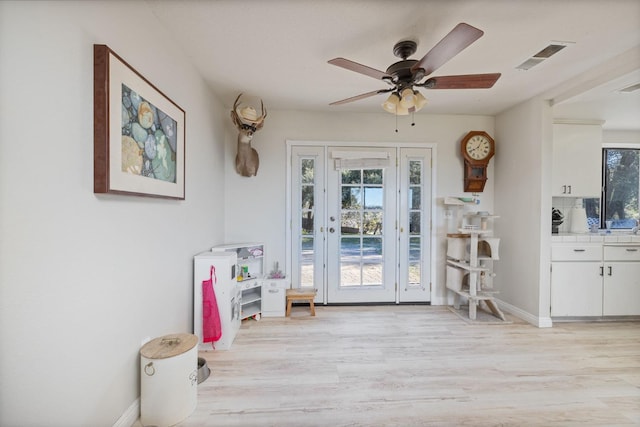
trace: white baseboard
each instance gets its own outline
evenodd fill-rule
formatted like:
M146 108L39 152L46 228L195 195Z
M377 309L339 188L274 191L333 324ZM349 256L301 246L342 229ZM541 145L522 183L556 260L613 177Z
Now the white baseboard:
M116 422L112 427L130 427L139 419L140 415L140 399L138 398L129 407Z
M552 327L552 321L551 317L539 317L525 311L501 300L495 299L501 309L531 324L540 328Z
M434 306L447 305L452 305L453 303L446 297L435 297L432 295L430 303L430 305Z

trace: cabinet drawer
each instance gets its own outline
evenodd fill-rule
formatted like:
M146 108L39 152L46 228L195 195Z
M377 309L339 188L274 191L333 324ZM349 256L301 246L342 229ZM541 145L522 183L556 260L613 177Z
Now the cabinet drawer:
M601 261L602 257L602 246L598 244L592 245L585 244L583 245L552 245L551 252L551 261Z
M640 261L640 246L604 246L604 261Z

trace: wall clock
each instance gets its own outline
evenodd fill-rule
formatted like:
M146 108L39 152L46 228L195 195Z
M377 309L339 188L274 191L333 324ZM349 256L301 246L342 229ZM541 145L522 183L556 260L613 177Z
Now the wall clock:
M471 131L464 136L461 142L461 151L464 161L464 192L482 192L484 188L487 178L487 168L490 160L493 156L495 152L495 142L485 131Z

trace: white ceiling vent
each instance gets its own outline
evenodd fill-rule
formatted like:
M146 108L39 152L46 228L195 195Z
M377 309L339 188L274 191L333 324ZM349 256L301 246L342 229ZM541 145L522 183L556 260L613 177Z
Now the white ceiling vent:
M639 82L623 88L618 90L618 92L627 93L633 92L637 90L640 90L640 82Z
M574 43L572 42L567 42L551 41L550 44L531 57L524 61L523 63L516 67L516 69L521 70L528 70L554 55L569 45Z

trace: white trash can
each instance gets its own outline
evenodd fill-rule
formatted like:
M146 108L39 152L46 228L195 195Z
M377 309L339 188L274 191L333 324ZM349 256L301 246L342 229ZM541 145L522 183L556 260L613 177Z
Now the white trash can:
M196 335L183 333L166 335L155 339L145 344L140 351L141 359L141 415L140 420L143 426L149 426L166 427L174 425L186 419L195 409L197 402L198 363L197 356L197 347L198 339Z

